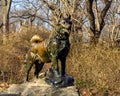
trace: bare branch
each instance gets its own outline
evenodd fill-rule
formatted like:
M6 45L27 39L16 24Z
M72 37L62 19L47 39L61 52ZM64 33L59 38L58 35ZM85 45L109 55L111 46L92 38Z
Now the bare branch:
M105 2L105 6L103 10L102 10L99 18L100 30L99 31L101 32L105 24L104 19L106 15L108 10L109 10L110 6L111 6L112 0L104 0ZM99 34L100 34L100 33L99 32Z
M92 9L93 1L94 0L87 0L86 3L87 11L90 24L90 28L93 33L95 34L95 17Z

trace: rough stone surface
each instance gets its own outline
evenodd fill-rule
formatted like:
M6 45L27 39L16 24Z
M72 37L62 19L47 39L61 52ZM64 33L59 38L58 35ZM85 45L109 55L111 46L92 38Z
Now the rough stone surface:
M35 82L29 82L21 84L14 84L9 87L4 93L1 94L3 95L0 95L1 96L79 96L77 90L75 86L71 86L63 88L55 88L51 85L49 85L43 80L45 79L39 79L37 80L33 81Z

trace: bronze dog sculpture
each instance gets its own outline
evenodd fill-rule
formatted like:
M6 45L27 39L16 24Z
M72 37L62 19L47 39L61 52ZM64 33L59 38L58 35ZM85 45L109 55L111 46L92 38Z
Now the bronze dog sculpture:
M26 55L25 61L26 69L26 74L25 81L28 81L29 75L29 73L33 65L35 65L35 70L34 74L35 78L38 78L39 73L43 67L44 63L52 62L52 68L54 71L54 75L59 77L59 76L64 77L66 73L65 70L66 58L69 52L70 47L69 36L71 31L72 21L71 23L71 18L69 17L67 18L65 18L61 20L58 23L56 27L56 31L49 39L43 40L38 36L33 36L31 39L32 46L31 48ZM58 58L61 62L61 73L58 65L58 64Z

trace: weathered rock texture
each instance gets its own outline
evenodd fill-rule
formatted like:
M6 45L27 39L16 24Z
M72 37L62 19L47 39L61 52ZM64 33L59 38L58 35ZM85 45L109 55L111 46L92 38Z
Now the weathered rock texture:
M74 87L76 86L71 86L63 88L57 88L57 89L52 86L53 85L49 85L43 80L45 79L38 79L40 80L36 80L33 82L29 82L21 84L14 84L9 87L6 91L6 92L1 94L0 96L79 96L76 88Z

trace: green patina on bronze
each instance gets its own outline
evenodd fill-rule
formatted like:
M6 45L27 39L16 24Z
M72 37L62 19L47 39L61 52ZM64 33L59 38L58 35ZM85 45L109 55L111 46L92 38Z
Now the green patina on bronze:
M70 47L69 38L69 37L71 30L72 22L71 24L70 18L65 18L67 19L64 19L58 23L56 27L56 31L54 35L51 38L44 41L40 41L39 43L35 43L35 41L33 45L26 55L25 61L26 67L26 79L24 80L28 81L29 73L33 65L35 64L35 70L34 75L37 79L39 73L41 70L44 64L44 63L51 62L52 62L52 68L55 72L56 76L57 76L59 72L63 77L65 74L65 70L66 56L68 55ZM61 69L59 69L58 62L58 58L61 62ZM61 72L58 71L62 70L61 71ZM46 43L46 47L45 45Z

